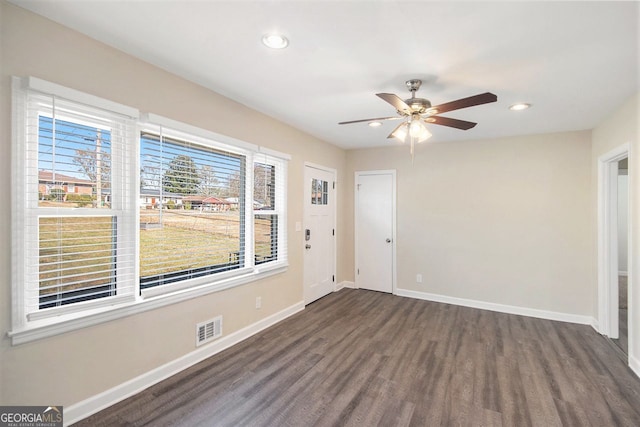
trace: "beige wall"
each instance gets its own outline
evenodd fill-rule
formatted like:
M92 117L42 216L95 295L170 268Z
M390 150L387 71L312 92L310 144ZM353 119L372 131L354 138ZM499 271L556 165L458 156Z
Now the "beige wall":
M597 210L598 158L602 155L626 143L630 143L631 149L629 160L629 202L631 211L629 217L629 229L632 245L628 260L630 276L630 284L632 299L631 304L634 309L629 310L632 316L630 320L633 325L640 325L640 164L640 94L636 94L608 116L602 123L593 130L592 155L592 210ZM640 327L632 327L630 331L633 335L630 339L630 356L636 360L636 373L640 368ZM593 218L593 227L597 230L597 218ZM593 258L592 265L597 266L597 258ZM591 292L597 297L597 286ZM597 305L592 308L597 314ZM597 234L593 239L597 243Z
M587 316L592 316L594 275L590 267L594 248L592 239L590 185L591 149L589 131L475 141L419 144L412 164L408 146L348 151L347 166L351 189L355 170L397 169L397 288L492 303ZM423 274L423 284L416 283L416 273ZM353 192L346 200L353 206Z
M303 163L308 161L337 169L339 180L344 176L346 153L341 150L221 96L40 17L0 0L2 60L1 64L0 167L0 199L6 202L0 204L0 331L0 404L43 404L47 402L69 406L195 350L193 334L196 323L220 314L224 316L225 336L302 300L302 235L293 228L296 221L302 221ZM6 335L10 328L10 281L11 269L10 198L10 75L24 76L31 75L124 104L290 154L288 196L290 266L287 272L261 281L92 327L13 347ZM353 269L344 266L343 224L344 207L338 213L338 281L345 280L340 274ZM254 309L256 295L262 297L262 310Z

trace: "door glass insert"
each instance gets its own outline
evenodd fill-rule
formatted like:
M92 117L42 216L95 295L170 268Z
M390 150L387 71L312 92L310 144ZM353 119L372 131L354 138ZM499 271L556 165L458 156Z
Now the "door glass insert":
M312 180L311 203L315 205L328 205L328 182L323 180L319 180L314 178Z

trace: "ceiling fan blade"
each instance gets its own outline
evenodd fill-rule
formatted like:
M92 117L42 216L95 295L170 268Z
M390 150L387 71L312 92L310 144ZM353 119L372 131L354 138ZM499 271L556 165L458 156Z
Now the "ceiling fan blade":
M410 107L400 98L397 95L388 93L378 93L376 95L396 108L401 113L409 115L412 111Z
M445 117L437 116L431 116L423 119L428 123L436 124L455 128L463 130L468 130L476 126L478 123Z
M397 117L393 117L373 118L349 121L341 122L338 123L339 125L356 123L365 122L379 121L388 120L396 120L404 118L402 117Z
M474 106L498 101L497 100L497 96L495 94L488 92L482 94L460 99L432 107L428 110L438 110L433 114L438 114L446 112L470 107Z

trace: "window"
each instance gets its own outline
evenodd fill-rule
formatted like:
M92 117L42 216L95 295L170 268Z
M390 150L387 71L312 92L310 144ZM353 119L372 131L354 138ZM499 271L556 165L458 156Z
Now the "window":
M140 212L140 284L143 289L237 269L245 265L245 187L246 155L217 149L212 146L144 131L140 136L141 196L157 196L156 203L144 205Z
M32 78L14 80L13 211L14 282L13 293L13 343L26 341L171 303L247 282L287 267L286 234L286 193L287 155L150 114L141 122L135 109ZM64 328L55 326L64 320Z
M253 204L254 212L254 248L255 264L257 265L276 260L285 255L283 246L278 244L278 238L283 232L280 226L281 221L279 219L282 213L283 200L279 197L281 193L275 190L285 185L281 180L281 174L278 170L283 167L279 162L262 157L254 163L254 200Z
M328 182L326 181L315 179L312 179L311 202L313 204L320 205L324 205L328 204Z
M85 309L134 298L134 262L130 259L135 250L127 233L134 224L125 214L133 193L128 179L125 174L126 159L129 154L126 142L134 133L135 121L125 115L67 100L53 95L32 90L23 92L20 98L25 106L16 112L23 124L24 133L18 144L13 162L22 166L14 175L19 187L24 189L23 195L14 194L16 215L23 224L13 243L19 252L16 282L21 290L17 296L27 321L54 316L71 311L70 306L82 305Z
M223 142L226 138L152 115L143 126L140 136L140 218L139 242L140 289L143 296L154 296L203 284L256 272L255 267L282 266L286 263L286 233L283 209L285 188L286 162L248 144L237 142L233 145Z

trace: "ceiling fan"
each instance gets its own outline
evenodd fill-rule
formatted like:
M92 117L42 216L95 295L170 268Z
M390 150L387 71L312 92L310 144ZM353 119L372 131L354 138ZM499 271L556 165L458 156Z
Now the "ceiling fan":
M339 125L366 122L376 122L390 120L405 120L389 134L387 138L396 138L404 142L408 135L411 141L411 153L413 154L413 142L423 142L432 135L423 124L428 123L451 127L463 130L472 129L478 123L439 116L443 113L497 101L497 95L488 92L438 105L433 107L429 100L415 96L423 81L417 79L412 79L405 82L411 94L411 98L403 100L395 94L385 93L375 94L395 108L399 116L375 118L340 122Z

